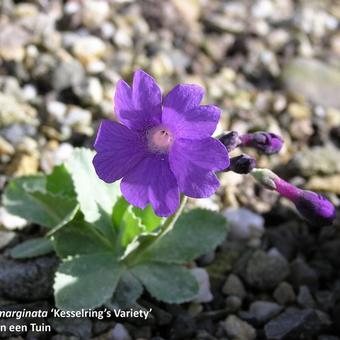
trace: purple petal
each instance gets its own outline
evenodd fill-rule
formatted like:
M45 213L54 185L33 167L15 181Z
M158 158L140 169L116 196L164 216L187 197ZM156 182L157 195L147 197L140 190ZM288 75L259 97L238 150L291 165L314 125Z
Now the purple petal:
M188 196L198 198L209 197L216 191L219 186L219 182L213 171L226 169L229 165L229 159L227 151L223 144L217 140L212 138L207 138L202 140L197 140L179 139L174 142L169 157L171 169L175 175L179 186L180 191Z
M139 70L134 73L132 88L123 80L118 81L116 88L116 91L114 99L115 105L115 111L121 123L132 129L140 130L144 130L155 125L159 125L161 121L162 105L162 97L160 89L153 78L142 70Z
M198 107L204 95L204 89L200 86L192 84L179 84L173 88L167 95L164 100L164 107L169 108L178 112L184 112L189 111L194 108Z
M94 146L97 152L97 153L93 160L94 167L99 178L108 183L111 183L121 178L138 163L142 160L145 155L146 146L141 136L137 133L120 124L113 121L103 120L99 128Z
M180 84L175 87L166 97L164 101L164 106L162 118L162 123L176 133L177 136L181 138L194 139L200 139L210 137L215 130L221 113L220 109L212 105L199 106L204 94L204 89L196 85L192 85Z
M158 216L168 216L174 213L177 209L179 205L179 191L176 179L170 169L169 162L166 156L154 155L149 155L125 176L121 183L121 192L129 203L143 209L150 203Z

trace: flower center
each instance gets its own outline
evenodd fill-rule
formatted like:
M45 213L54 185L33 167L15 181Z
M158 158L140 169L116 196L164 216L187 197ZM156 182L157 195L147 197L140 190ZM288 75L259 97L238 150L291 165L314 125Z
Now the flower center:
M167 129L161 126L150 129L147 134L148 140L148 146L150 150L154 152L165 153L168 151L171 146L173 142L173 136L171 132Z

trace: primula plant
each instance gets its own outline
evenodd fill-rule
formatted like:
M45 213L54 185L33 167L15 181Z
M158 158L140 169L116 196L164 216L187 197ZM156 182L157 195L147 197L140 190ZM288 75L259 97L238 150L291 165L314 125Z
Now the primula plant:
M77 149L67 163L55 167L51 174L16 178L11 180L5 191L3 199L5 207L12 213L47 229L46 237L27 241L13 248L9 255L18 259L38 256L54 251L62 260L56 273L54 286L56 305L63 310L74 310L95 308L105 304L111 308L116 306L125 307L134 305L145 288L154 298L167 303L181 303L192 300L198 293L198 284L188 265L198 257L214 250L226 237L227 225L223 215L198 208L182 213L187 197L199 198L208 197L215 193L219 186L216 171L232 171L242 174L251 174L259 183L291 200L303 217L320 225L331 224L335 216L335 209L329 201L317 194L299 189L286 182L268 169L256 169L256 160L244 154L229 159L229 152L238 147L253 147L267 154L274 154L282 148L283 140L273 133L260 132L240 136L234 131L223 135L218 140L212 137L220 116L220 110L212 105L200 105L205 91L197 85L178 85L163 98L161 92L154 79L143 71L136 71L131 88L124 80L118 81L115 97L115 111L119 121L106 120L101 123L94 146L96 152L86 149Z

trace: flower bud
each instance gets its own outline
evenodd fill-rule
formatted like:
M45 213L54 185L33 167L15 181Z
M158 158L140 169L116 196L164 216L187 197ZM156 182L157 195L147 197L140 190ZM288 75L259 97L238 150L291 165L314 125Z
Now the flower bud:
M273 154L278 152L282 149L283 141L281 137L273 133L269 132L256 132L254 133L244 134L239 137L242 142L242 146L251 147L255 148L261 151L266 154Z
M248 155L243 154L238 156L230 158L230 164L228 169L227 167L227 170L232 171L239 174L247 174L249 173L255 168L256 164L256 160Z
M232 131L227 133L218 139L222 142L227 149L228 153L229 152L238 147L241 143L241 141L237 132L236 131Z
M334 205L323 196L314 192L300 189L293 185L285 181L268 169L258 169L254 168L250 173L258 182L267 188L278 192L282 196L293 202L301 215L312 224L320 226L324 226L332 224L336 216L336 211Z
M336 216L336 211L334 205L323 196L314 192L310 191L302 190L300 193L298 198L295 203L297 209L303 217L313 224L320 226L324 226L332 224Z

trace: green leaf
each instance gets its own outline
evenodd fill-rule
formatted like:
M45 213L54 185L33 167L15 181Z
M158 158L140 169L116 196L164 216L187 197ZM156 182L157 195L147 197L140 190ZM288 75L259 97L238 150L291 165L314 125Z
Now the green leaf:
M177 265L161 263L150 263L152 262L138 265L131 270L134 275L140 280L152 296L161 301L168 303L183 303L192 300L198 293L199 287L197 281L188 269L186 269ZM176 249L172 250L176 252Z
M145 209L141 209L133 206L132 210L135 216L140 218L141 222L145 227L145 231L153 231L156 227L160 226L165 219L156 215L152 208L149 204ZM121 195L114 206L112 215L114 224L117 229L121 225L124 214L130 205Z
M136 207L133 207L133 212L134 212L136 216L140 218L142 223L145 227L147 232L148 231L152 231L159 226L160 226L165 219L156 215L153 210L150 204L145 209L141 209Z
M108 251L108 248L96 238L91 231L93 227L88 223L84 219L82 214L78 212L77 216L60 230L54 234L52 239L54 247L58 256L62 258L65 258L69 256L88 254L100 253Z
M115 292L113 300L113 305L117 305L121 308L126 308L131 306L135 304L138 298L142 295L143 291L143 287L139 280L133 275L127 271L122 274L122 275Z
M58 165L60 166L55 166L51 174L47 176L46 181L46 189L47 191L52 193L70 197L76 197L76 195L73 183L72 178L69 173L66 169L64 165Z
M16 259L31 258L43 255L48 254L54 251L52 243L49 239L45 238L38 238L34 239L28 240L19 244L11 249L9 253L11 257Z
M103 235L106 238L113 244L117 243L116 242L116 236L117 232L112 220L112 216L110 215L100 207L98 207L99 209L100 217L96 221L91 224L100 231Z
M122 218L121 225L120 229L121 229L120 241L122 246L125 247L141 234L145 229L141 222L141 219L134 214L133 210L131 205L129 205L124 214Z
M41 175L35 175L33 176L25 176L19 177L12 179L10 183L15 182L20 188L21 186L24 190L33 191L40 191L44 192L46 187L46 177Z
M50 228L59 227L68 222L74 215L78 208L76 199L60 196L55 194L44 192L43 186L45 183L45 179L28 177L14 179L10 182L5 191L3 201L4 205L9 212L15 215L17 215L33 223Z
M93 222L100 218L100 211L99 207L105 211L111 216L113 207L119 194L119 186L118 182L108 184L98 178L92 163L93 158L95 153L88 149L83 148L81 149L76 149L70 159L66 164L66 168L71 174L77 195L80 208L88 222Z
M116 288L121 272L120 266L112 255L108 254L95 254L91 255L84 255L62 263L57 270L54 285L55 299L57 307L63 310L68 310L75 311L83 309L91 309L99 307L107 301L113 294Z
M201 255L206 254L212 251L225 239L227 231L226 219L220 214L207 210L199 209L195 209L179 217L172 230L149 247L143 256L143 260L148 260L161 262L182 264L192 261Z
M113 208L112 216L113 222L117 230L118 229L119 229L121 225L124 214L127 209L129 205L129 203L125 200L123 196L120 196L116 202Z

